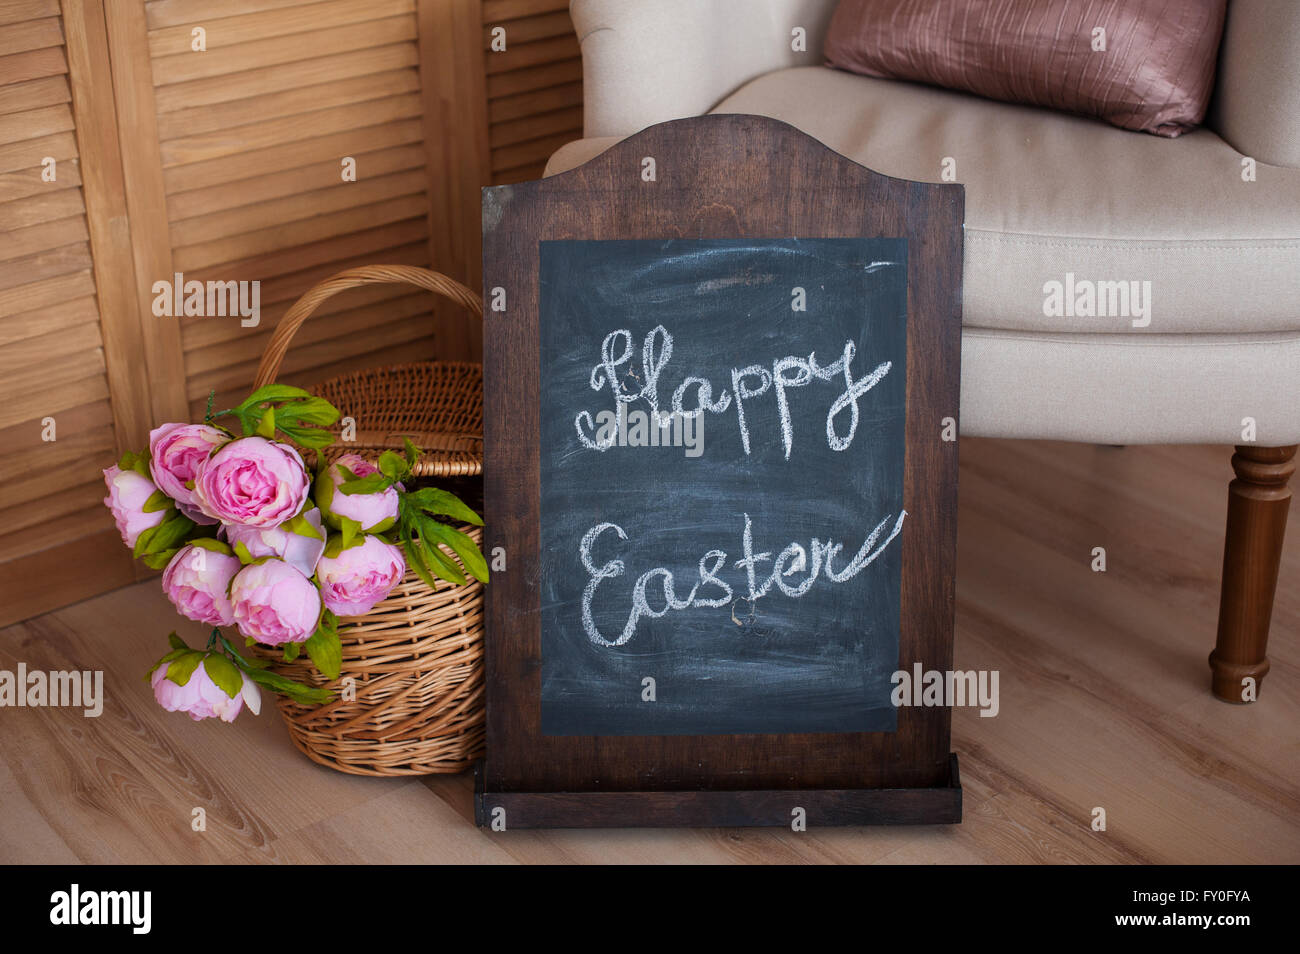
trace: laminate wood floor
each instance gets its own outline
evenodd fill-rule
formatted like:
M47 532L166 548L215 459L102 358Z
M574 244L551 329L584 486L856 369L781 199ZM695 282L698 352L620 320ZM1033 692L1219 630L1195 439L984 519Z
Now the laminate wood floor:
M177 627L196 643L202 628L185 628L152 580L0 630L0 669L105 669L106 705L99 719L60 709L0 709L0 862L182 863L265 862L572 862L1203 863L1300 862L1300 527L1293 516L1272 627L1271 671L1255 706L1229 706L1211 697L1206 657L1213 645L1230 450L1220 447L1109 447L965 439L962 448L956 666L1000 671L1000 714L990 719L968 708L955 712L953 745L961 761L966 820L952 827L832 830L479 832L472 824L471 778L364 779L318 767L294 750L269 698L260 718L242 714L234 725L195 722L159 709L141 675L166 650L165 633ZM1106 548L1106 572L1090 569L1096 546ZM206 832L191 831L194 808L206 811ZM1092 812L1104 808L1108 829L1092 831Z

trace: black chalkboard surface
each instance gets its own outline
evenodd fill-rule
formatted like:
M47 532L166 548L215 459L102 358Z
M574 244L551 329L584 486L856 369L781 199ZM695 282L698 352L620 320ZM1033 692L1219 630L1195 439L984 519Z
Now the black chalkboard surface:
M753 733L893 732L897 722L889 678L899 667L901 537L908 532L903 505L907 343L907 242L899 238L547 240L540 243L541 723L543 735L694 735Z

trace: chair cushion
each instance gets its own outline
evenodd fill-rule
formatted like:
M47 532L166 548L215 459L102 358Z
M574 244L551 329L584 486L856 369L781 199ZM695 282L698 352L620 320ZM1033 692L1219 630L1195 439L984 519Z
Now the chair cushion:
M971 327L1070 333L1230 333L1300 331L1300 170L1256 164L1256 182L1243 181L1242 155L1205 127L1172 140L1116 129L1096 120L897 81L857 76L820 66L775 71L753 80L719 103L714 112L763 114L786 121L877 172L915 180L940 181L944 158L955 160L955 180L966 185L963 323ZM1150 323L1132 315L1045 314L1046 284L1054 281L1082 296L1085 282L1150 282ZM615 140L587 140L580 155L556 155L551 164L589 158Z

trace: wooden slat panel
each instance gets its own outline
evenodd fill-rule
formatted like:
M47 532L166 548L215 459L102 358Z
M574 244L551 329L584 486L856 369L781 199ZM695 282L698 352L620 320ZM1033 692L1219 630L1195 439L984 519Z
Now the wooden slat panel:
M237 188L224 183L206 188L170 194L168 198L168 217L173 221L205 216L248 205L271 202L303 193L328 189L342 183L340 160L336 158L305 166L241 180ZM358 180L423 167L425 160L423 143L352 154L357 163Z
M70 131L10 144L0 145L0 174L38 167L45 157L52 157L60 162L77 157L78 153L74 135Z
M84 215L84 202L78 189L62 189L45 194L36 194L23 199L0 203L0 220L6 229L19 229L70 217ZM5 236L0 232L0 241Z
M298 382L304 379L305 373L328 363L353 361L352 368L363 366L358 358L359 344L351 335L329 341L321 342L303 342L289 351L282 366L280 376L282 380ZM242 364L190 377L190 394L192 402L204 397L212 387L220 394L247 395L256 372L257 361L253 360ZM432 337L431 321L426 314L398 322L385 323L382 340L385 345L395 346Z
M0 5L0 25L6 25L38 19L58 16L60 12L58 0L1 0Z
M49 449L40 453L40 470L34 471L30 468L5 481L5 504L16 507L38 506L43 499L77 490L85 485L87 475L99 475L120 456L116 453L114 436L111 427L79 443L92 447L92 453L69 456L63 439L50 443ZM105 485L101 482L94 484L95 492L101 500L105 494ZM68 444L77 443L69 438Z
M482 18L485 25L504 20L513 20L548 13L568 10L570 0L482 0Z
M309 60L300 62L158 88L155 94L159 114L262 96L268 89L280 91L321 84L323 64ZM334 81L417 66L416 48L410 43L400 43L331 57L324 64L325 74Z
M251 110L250 103L239 100L165 113L158 117L159 138L168 141L223 130L230 130L258 122L372 100L418 90L418 70L408 68L371 74L366 76L283 91L271 91L257 97L255 112Z
M157 58L153 61L154 84L161 86L307 60L323 60L316 65L321 75L329 75L328 59L336 54L374 48L415 39L415 17L408 15L369 22L363 27L347 26L284 37L246 42L215 55L196 55L189 51L177 55Z
M56 442L43 441L40 418L34 418L0 430L0 446L5 447L6 453L0 456L0 478L5 480L31 470L31 460L24 456L34 451L52 455L62 455L65 447L75 448L77 456L94 456L100 452L89 448L105 447L110 457L116 457L112 424L112 410L109 401L101 401L66 409L56 416Z
M416 327L414 338L407 340L405 332L385 337L385 341L393 341L391 346L367 353L347 353L336 346L320 353L305 346L301 355L291 349L282 368L282 379L307 387L327 378L352 371L360 367L372 367L427 360L434 358L437 348L434 337L419 333ZM219 405L228 406L227 402L238 401L249 392L256 369L256 363L250 363L232 376L230 382L218 387L216 399ZM201 418L207 395L191 402L192 412Z
M3 356L6 366L11 369L37 369L45 363L74 357L80 354L93 353L96 357L94 364L102 366L102 340L99 323L81 323L14 341L5 346ZM48 379L39 390L46 391L51 390ZM9 386L6 373L5 388Z
M35 420L72 408L108 399L109 392L102 355L95 353L86 353L73 358L45 363L39 367L6 375L6 389L10 394L0 406L0 428ZM52 391L45 387L52 380L60 380L59 388Z
M336 133L420 116L420 97L416 92L363 102L247 124L234 129L186 137L162 143L161 152L164 168L219 159L232 155L324 136Z
M539 138L573 130L581 130L583 121L583 110L581 106L532 115L508 122L494 124L490 130L490 143L494 150Z
M223 320L190 320L183 324L184 345L187 352L223 346L232 342L250 340L255 333L269 335L295 299L316 281L311 281L301 285L299 292L274 303L262 305L262 322L256 331L241 327L238 322ZM377 284L363 287L333 296L320 304L309 319L311 331L303 332L305 338L313 337L319 319L365 305L397 298L410 293L409 286ZM328 277L341 269L332 264L321 272L320 278ZM381 256L385 264L407 264L390 261L390 256L386 253ZM265 343L265 339L259 338L259 350Z
M102 503L106 488L101 479L97 485L91 484L44 499L42 507L27 506L15 508L13 531L0 536L0 565L33 551L33 534L26 532L30 526L41 525L37 546L44 549L102 533L105 527L113 527L111 515ZM116 549L126 551L115 527L112 531L116 539ZM81 559L73 561L74 566L94 560L86 560L89 551L83 550ZM11 512L0 509L0 520L6 519Z
M0 31L0 57L29 51L61 46L63 42L63 37L60 20L57 16L53 16L9 25Z
M15 315L44 308L85 296L94 294L95 290L93 279L88 267L73 274L39 280L27 279L24 284L0 287L0 316Z
M170 230L172 245L177 247L195 244L316 217L328 213L379 202L399 196L418 194L425 186L425 176L423 168L406 172L349 182L339 181L327 189L315 190L284 198L174 222Z
M152 314L153 283L173 271L167 232L166 194L164 190L144 15L138 0L123 5L107 19L107 33L118 116L122 129L129 131L120 139L126 207L132 233L132 253L121 266L133 267L135 313L143 331L145 374L148 381L147 398L149 415L154 423L181 419L185 412L184 371L179 328L175 321L157 321Z
M61 75L3 85L0 85L0 115L50 106L70 102L71 96L66 77Z
M495 27L505 28L507 49L513 44L531 42L566 35L573 34L574 28L568 11L567 9L503 22L485 22L482 31L483 49L491 53L492 32Z
M151 31L182 24L203 24L215 22L213 3L209 0L151 0L145 4L147 28ZM262 12L301 5L304 0L222 0L218 11L221 17L231 17L245 14Z
M309 328L298 342L301 346L311 346L350 337L354 352L367 331L383 330L375 339L386 341L389 326L416 315L430 316L432 299L425 293L415 294L408 285L405 290L399 288L398 295L368 305L354 306L332 313L312 314ZM274 330L269 326L248 337L212 346L187 355L187 366L192 380L259 359ZM188 396L193 399L207 392L192 389ZM433 334L432 318L425 324L426 332Z
M231 16L226 15L228 7L217 8L222 17L213 20L210 11L195 21L149 31L149 55L159 58L191 51L192 27L201 25L206 31L206 47L208 51L269 38L315 31L413 13L415 0L332 0L332 2L308 3L270 10L261 5L256 12Z
M31 338L88 324L98 325L100 318L95 298L88 296L13 315L0 315L0 348ZM8 350L3 353L8 361ZM8 446L0 441L0 447Z
M57 179L53 182L46 182L42 178L43 167L37 166L17 171L0 174L0 204L38 195L51 195L57 192L77 188L81 185L81 180L79 164L76 159L62 161L56 167Z
M60 46L0 57L0 77L4 78L4 83L15 83L68 73L68 67L64 52Z
M428 224L426 220L410 219L395 224L259 256L221 264L220 268L212 271L202 271L186 276L186 280L266 280L328 263L333 263L428 238Z
M0 263L0 289L7 289L22 285L93 268L93 263L88 244L82 243L25 256Z
M576 106L581 106L583 102L583 84L579 81L503 97L490 101L488 105L488 119L491 124L506 122L535 114Z
M419 120L404 120L277 146L224 158L164 170L164 185L169 193L241 181L247 176L266 174L333 159L337 163L342 156L351 155L359 147L382 148L422 141L422 129Z
M89 236L85 216L79 215L54 221L0 232L0 261L8 261L32 254L88 241Z
M486 67L489 75L493 75L561 61L581 56L580 46L576 35L570 34L529 43L508 44L506 51L487 54Z
M68 105L62 104L0 116L0 142L15 143L69 131L74 128L71 111Z
M383 225L426 215L427 205L422 193L400 197L384 202L330 214L192 246L179 247L172 250L175 269L182 271L205 269L251 255L257 255L300 245L306 245L330 238L349 235L369 226Z
M562 131L555 134L516 145L494 150L492 154L492 171L510 169L530 163L542 163L561 146L577 138L581 138L581 128Z
M548 87L582 80L582 63L579 57L527 68L487 76L487 96L491 99L532 91Z
M0 563L0 574L13 585L7 588L8 597L0 603L0 625L24 619L42 612L130 583L135 577L129 551L122 545L118 531L110 526L89 536L44 549L19 561ZM30 538L15 534L8 545L0 536L0 552L26 553L31 544ZM101 507L102 515L95 517L95 526L101 526L108 512ZM68 566L77 566L77 573L67 573Z

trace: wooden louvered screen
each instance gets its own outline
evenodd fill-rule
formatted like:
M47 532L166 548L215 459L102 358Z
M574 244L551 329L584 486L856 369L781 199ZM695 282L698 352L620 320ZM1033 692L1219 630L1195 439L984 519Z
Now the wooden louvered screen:
M282 313L310 285L348 266L381 262L432 266L476 288L481 285L479 187L537 177L551 151L581 135L581 63L565 0L10 0L0 0L0 595L0 624L139 578L103 507L100 471L126 449L141 449L158 422L200 418L210 390L221 407L247 393L261 352ZM374 285L330 298L308 322L287 354L281 380L305 386L346 369L434 358L479 360L482 344L477 321L411 287ZM155 317L153 285L180 272L186 281L260 281L260 325L243 328L238 317ZM492 26L506 28L506 52L491 51ZM56 159L56 182L41 182L41 159ZM43 442L41 420L53 416L58 440ZM356 159L356 182L341 177L343 157ZM200 27L206 50L191 48Z
M112 163L95 162L93 181L82 160L86 153L105 150L102 123L76 121L83 109L103 107L108 80L102 57L91 56L93 47L102 51L102 37L87 36L79 5L70 3L72 16L67 23L57 0L0 3L0 273L0 581L0 620L17 619L57 602L66 602L134 580L132 564L102 503L105 489L100 470L115 459L120 441L139 435L143 423L124 382L130 376L119 360L113 368L106 353L133 339L130 332L107 335L100 318L121 307L123 288L108 259L97 264L93 254L112 242L105 229L122 190L118 179L114 198Z
M549 156L565 143L582 137L582 68L579 46L568 10L568 0L482 0L484 45L486 60L491 179L494 185L539 178ZM493 52L491 46L494 26L505 30L506 50Z

